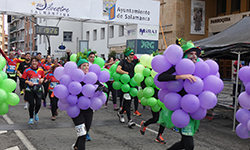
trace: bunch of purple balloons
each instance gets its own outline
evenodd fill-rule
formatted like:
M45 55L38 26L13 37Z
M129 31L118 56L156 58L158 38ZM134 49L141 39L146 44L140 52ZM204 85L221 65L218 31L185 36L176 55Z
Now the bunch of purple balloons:
M78 116L80 112L80 109L85 110L89 108L96 110L100 109L102 105L106 102L106 94L103 92L99 91L95 92L98 86L99 85L95 84L97 81L102 82L106 82L108 81L110 77L109 72L105 71L101 71L100 67L96 64L92 64L89 68L89 72L85 74L81 69L77 68L77 66L75 62L68 62L63 66L65 67L59 67L55 69L54 74L55 78L61 83L55 87L54 90L54 95L59 99L58 103L58 107L63 111L67 111L67 114L72 118L74 118ZM81 93L84 95L78 98L77 95L79 94ZM81 82L82 82L86 83L82 86Z
M194 63L189 59L183 57L183 51L181 47L175 44L169 46L166 50L163 55L159 55L154 58L151 63L152 67L158 74L155 76L154 81L155 84L160 90L158 94L159 99L164 103L167 109L174 111L171 117L172 122L176 127L181 128L186 127L189 123L191 117L196 120L201 120L206 116L207 110L213 108L217 103L217 99L216 95L222 91L224 86L223 81L219 77L219 67L217 63L212 60L208 60L204 61L200 58L198 58L198 62ZM191 74L195 76L196 82L193 83L188 80L184 80L180 79L175 81L161 82L157 80L159 75L169 69L174 66L176 71L173 75ZM178 94L183 88L188 93L182 97Z
M238 110L236 113L236 118L239 123L236 128L236 133L240 138L244 139L248 139L250 136L250 110L249 112L250 106L250 70L250 66L245 66L240 69L238 74L241 81L243 81L245 88L246 91L241 93L238 98L240 106L244 108Z

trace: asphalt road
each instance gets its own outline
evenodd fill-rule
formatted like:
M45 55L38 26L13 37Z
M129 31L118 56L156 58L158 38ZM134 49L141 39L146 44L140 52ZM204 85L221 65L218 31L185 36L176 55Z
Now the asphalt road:
M46 108L42 107L39 114L40 120L33 125L28 125L28 110L23 110L24 103L22 95L20 102L17 106L10 107L8 114L4 116L0 116L0 150L46 150L71 150L72 145L76 139L76 133L71 119L67 116L66 112L59 111L59 115L55 121L51 121L51 113L49 107ZM167 148L176 142L180 140L181 135L170 129L165 129L163 136L167 144L160 144L154 141L156 137L159 125L157 124L150 125L144 136L139 133L139 124L143 120L148 120L151 116L150 108L142 109L141 105L139 106L139 110L143 115L138 117L134 116L132 118L138 125L132 128L133 129L128 128L127 123L120 123L116 114L116 111L113 110L113 106L110 100L108 104L108 109L104 109L104 107L94 113L92 126L90 130L90 135L93 141L86 141L86 149L91 150L162 150ZM223 114L211 120L207 119L203 119L199 128L199 132L194 135L195 150L250 150L250 139L243 140L238 137L235 132L232 131L232 120L228 117L225 114L230 114L234 111L220 107L216 107L214 112ZM18 89L16 93L20 93Z

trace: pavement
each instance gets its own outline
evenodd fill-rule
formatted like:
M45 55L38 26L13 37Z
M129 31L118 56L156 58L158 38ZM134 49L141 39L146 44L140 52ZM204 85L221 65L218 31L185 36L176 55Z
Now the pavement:
M66 112L59 110L59 115L55 121L50 121L51 113L49 107L42 107L39 113L40 120L33 125L28 125L28 111L23 109L24 103L23 96L20 96L20 103L16 106L11 106L7 115L0 116L0 150L70 150L72 145L76 139L76 132L72 120L68 117ZM142 116L131 116L137 125L131 129L127 127L127 119L125 115L126 123L120 123L116 114L117 112L113 110L112 101L108 100L108 109L104 109L104 107L94 113L93 122L90 131L90 135L93 141L86 141L86 150L161 150L169 147L176 142L180 140L181 136L177 133L170 129L165 129L163 136L167 144L161 144L154 142L159 128L158 124L150 124L144 136L139 133L140 122L143 120L147 120L152 117L149 107L144 108L139 104L139 110L142 114ZM232 89L231 84L226 84L223 92L218 95L218 105L212 110L208 111L207 117L202 120L198 131L194 136L195 150L250 150L250 139L240 139L233 130L233 123L232 119L233 115L233 108L229 107L232 102L232 98L229 93ZM47 99L47 104L49 104L49 99ZM16 93L19 93L18 88ZM119 105L119 99L117 101Z

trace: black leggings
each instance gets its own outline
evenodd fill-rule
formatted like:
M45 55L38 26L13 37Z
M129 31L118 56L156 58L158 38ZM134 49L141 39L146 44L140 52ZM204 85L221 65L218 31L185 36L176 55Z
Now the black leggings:
M148 120L144 122L144 126L146 126L146 127L151 124L158 123L156 122L160 119L159 118L160 111L156 112L155 112L151 110L151 111L153 118L151 118ZM164 128L161 124L158 132L158 136L162 134L164 132L165 126Z
M109 97L110 92L112 92L112 96L113 104L116 104L117 98L116 100L117 96L117 90L115 90L112 86L112 82L110 81L107 82L108 87L108 91L107 96L108 94L107 100L105 104L107 104Z
M120 114L123 114L125 110L127 115L128 120L131 120L131 115L130 111L131 103L132 100L128 100L124 99L123 104L123 108L120 112Z
M57 105L58 99L58 98L54 96L55 97L51 97L52 92L49 92L50 103L51 105L51 110L52 116L55 116L56 115L56 111L58 107Z
M183 149L188 150L192 150L194 149L194 145L193 138L192 136L188 136L184 135L181 134L182 138L181 137L181 141L178 142L173 145L169 148L166 150L181 150Z
M87 131L88 132L91 126L92 121L93 117L93 110L89 108L90 109L85 110L81 110L79 115L75 118L72 118L73 122L74 122L75 126L77 126L84 123ZM85 150L86 135L84 135L79 137L78 137L76 142L75 144L75 148L76 146L78 150Z
M43 83L44 91L44 97L43 100L44 98L44 103L46 103L46 99L48 91L49 82L45 82L47 83Z
M7 73L8 78L13 79L16 83L17 81L17 76L16 75L12 77L11 77L9 73ZM13 93L15 93L15 89L16 90L15 88L12 92Z
M133 100L134 98L134 109L135 111L138 110L138 105L139 103L137 95L136 97L132 97ZM124 93L120 90L121 91L117 91L121 93L119 93L120 95L120 107L123 106L124 108L124 104L122 106L122 101L124 103L125 99L124 101L123 98ZM128 105L131 106L131 105L132 104ZM137 88L137 87L136 86L136 88Z
M33 118L34 112L34 106L35 108L35 113L36 115L39 111L41 106L41 99L39 98L38 97L35 93L36 92L25 91L25 95L26 99L29 103L29 114L30 118ZM43 91L38 91L41 92ZM35 99L35 104L34 102Z

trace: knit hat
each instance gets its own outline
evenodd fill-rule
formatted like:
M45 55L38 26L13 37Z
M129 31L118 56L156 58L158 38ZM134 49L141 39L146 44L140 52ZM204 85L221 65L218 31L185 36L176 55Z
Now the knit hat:
M133 49L132 49L129 47L127 47L123 52L125 56L129 56L133 51L134 53Z
M79 59L79 61L77 63L78 68L80 65L84 63L88 63L89 62L85 59Z

